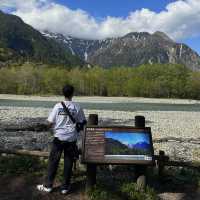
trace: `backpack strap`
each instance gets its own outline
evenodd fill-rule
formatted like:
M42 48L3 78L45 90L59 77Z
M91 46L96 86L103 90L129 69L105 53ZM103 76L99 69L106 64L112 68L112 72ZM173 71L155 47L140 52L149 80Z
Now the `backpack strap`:
M61 102L62 105L65 112L69 117L74 124L76 123L76 121L72 115L71 114L69 110L66 106L64 102Z

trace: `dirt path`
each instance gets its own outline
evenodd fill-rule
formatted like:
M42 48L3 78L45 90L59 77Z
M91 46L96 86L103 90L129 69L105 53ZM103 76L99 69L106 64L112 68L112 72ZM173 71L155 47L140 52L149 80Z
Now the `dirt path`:
M36 179L30 183L30 181L24 176L18 176L16 177L6 177L0 178L0 199L3 200L55 200L59 199L60 200L86 200L84 196L82 183L78 183L74 185L72 185L72 189L70 193L67 195L61 195L59 190L58 183L55 184L55 188L53 192L49 194L43 193L36 190L36 185L42 181L38 179Z
M52 193L49 194L40 192L36 190L36 185L42 182L43 178L33 177L28 177L24 175L18 176L10 176L0 177L0 200L87 200L85 193L84 195L84 190L85 182L77 182L72 184L72 188L71 192L67 195L60 195L59 184L58 182L55 183L55 187ZM195 188L194 185L185 184L181 184L177 185L170 181L167 183L161 183L157 186L154 187L158 193L160 200L200 200L200 188Z

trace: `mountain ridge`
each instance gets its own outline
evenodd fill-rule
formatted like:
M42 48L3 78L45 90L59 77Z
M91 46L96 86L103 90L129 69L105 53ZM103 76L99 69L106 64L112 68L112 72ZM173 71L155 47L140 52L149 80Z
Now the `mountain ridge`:
M127 34L122 37L111 38L100 40L90 40L74 38L70 36L66 37L61 34L56 34L47 32L43 34L47 37L52 37L66 48L72 52L73 54L78 56L86 62L90 63L93 65L98 65L107 68L115 66L124 66L135 67L144 64L163 63L182 64L186 66L192 70L200 70L200 56L188 46L182 43L176 43L169 37L165 33L158 31L154 32L156 33L151 34L147 32L132 32Z
M73 55L54 40L50 38L44 37L40 32L29 25L24 23L20 17L10 14L6 14L1 11L0 14L0 64L6 64L10 62L21 62L28 61L41 62L45 64L49 64L70 66L81 65L83 62L77 57Z
M152 64L157 63L166 64L170 63L175 64L181 64L194 71L200 71L200 56L188 46L182 43L176 43L169 37L165 33L158 31L152 34L145 32L131 32L121 37L111 38L100 40L90 40L74 38L70 36L66 37L61 34L57 34L48 32L42 32L35 29L29 25L24 23L20 17L13 15L4 13L0 10L0 67L15 62L21 62L30 61L58 66L67 66L71 67L76 66L85 66L86 62L92 65L97 65L105 68L126 66L124 67L136 67L145 64Z

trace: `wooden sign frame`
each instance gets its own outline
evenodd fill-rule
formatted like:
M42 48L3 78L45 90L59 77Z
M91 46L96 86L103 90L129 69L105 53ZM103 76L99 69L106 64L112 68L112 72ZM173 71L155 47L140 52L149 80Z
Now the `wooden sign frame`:
M139 128L128 126L105 126L89 125L91 126L86 126L84 131L82 143L82 163L87 164L135 164L150 165L154 164L154 152L152 140L151 129L150 127ZM114 131L121 132L126 131L128 134L128 132L133 133L135 132L140 133L144 133L149 134L150 144L150 150L152 158L151 160L140 160L126 159L126 156L122 159L114 159L110 158L108 159L105 154L105 147L106 143L105 138L105 132L107 131L111 131L116 132Z

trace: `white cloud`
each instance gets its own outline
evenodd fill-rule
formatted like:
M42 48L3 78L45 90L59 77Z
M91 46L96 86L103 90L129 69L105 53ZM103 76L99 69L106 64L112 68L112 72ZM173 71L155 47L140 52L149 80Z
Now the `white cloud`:
M38 8L44 5L45 4L51 2L48 0L24 0L26 1L22 0L0 0L0 8L3 10L9 9L13 9L22 11L26 11L27 12L28 10L32 10L33 8L38 7Z
M27 23L40 30L47 30L81 38L100 39L111 37L115 37L124 35L130 32L139 31L145 31L149 32L162 31L166 33L171 37L176 40L187 38L195 36L200 36L200 0L179 0L169 4L166 7L163 11L157 13L146 8L140 10L132 11L126 18L109 16L102 20L98 21L86 12L82 10L72 10L67 7L54 2L53 0L30 0L26 1L22 0L0 0L0 9L16 9L13 13L19 16Z

